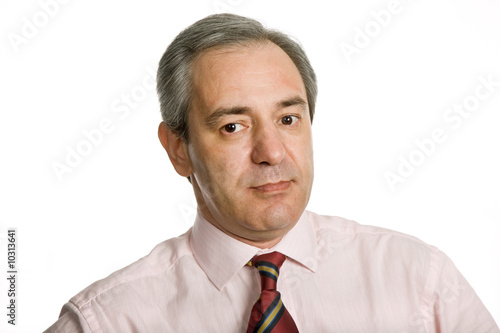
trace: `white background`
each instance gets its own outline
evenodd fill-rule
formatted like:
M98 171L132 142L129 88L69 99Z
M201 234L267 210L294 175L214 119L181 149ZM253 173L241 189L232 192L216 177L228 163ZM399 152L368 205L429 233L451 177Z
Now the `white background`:
M51 16L43 13L42 4L50 0L32 1L1 0L0 5L1 38L0 162L0 267L6 267L6 228L17 227L18 243L17 327L6 324L7 280L0 278L1 332L41 332L57 319L61 306L84 287L147 254L157 243L184 232L191 224L195 207L190 183L176 174L156 136L160 115L155 91L145 88L165 48L180 30L207 15L221 11L216 1L69 1L52 8ZM495 318L500 323L500 158L500 85L455 129L442 118L448 108L474 95L480 76L500 82L500 2L491 0L400 0L398 13L392 15L389 23L377 32L372 13L388 8L390 1L302 1L222 0L230 11L261 20L266 25L289 33L302 42L318 75L319 95L313 128L315 153L315 185L308 209L323 214L335 215L411 234L443 250L466 277ZM415 140L429 139L434 128L441 128L447 135L408 177L391 189L383 175L387 172L398 173L399 158L417 157ZM59 180L53 167L54 162L66 164L68 149L75 149L86 140L83 132L98 128L103 119L109 119L114 126L71 171L63 173ZM341 50L341 42L353 45L358 31L371 26L371 40L348 60ZM126 107L124 97L134 94L133 106ZM39 25L30 36L26 21ZM17 44L12 42L14 35L25 39Z

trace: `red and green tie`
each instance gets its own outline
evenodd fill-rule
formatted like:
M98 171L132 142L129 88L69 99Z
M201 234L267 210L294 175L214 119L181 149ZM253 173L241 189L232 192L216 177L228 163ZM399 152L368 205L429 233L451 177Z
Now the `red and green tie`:
M292 318L286 309L281 299L281 294L276 290L277 282L279 275L279 269L287 257L278 252L273 252L254 257L248 264L257 268L259 272L261 280L261 295L255 304L252 309L248 326L247 333L256 332L260 333L269 332L277 333L282 332L290 333L299 332Z

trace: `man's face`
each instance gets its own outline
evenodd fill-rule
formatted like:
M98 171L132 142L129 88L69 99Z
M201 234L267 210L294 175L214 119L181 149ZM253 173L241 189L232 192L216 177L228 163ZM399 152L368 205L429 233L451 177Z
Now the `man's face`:
M296 67L286 53L273 43L268 42L255 45L230 47L207 50L193 65L193 100L188 116L190 142L186 145L192 170L191 178L199 208L206 219L221 230L238 239L254 245L275 243L296 224L309 200L313 179L313 157L311 123L304 84Z

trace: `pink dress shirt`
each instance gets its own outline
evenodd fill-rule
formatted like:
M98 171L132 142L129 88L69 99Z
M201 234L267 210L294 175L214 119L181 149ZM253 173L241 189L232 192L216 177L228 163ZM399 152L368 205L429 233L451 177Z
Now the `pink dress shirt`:
M413 237L385 229L363 225L337 217L320 216L306 211L292 230L273 248L265 251L242 243L221 232L198 214L194 225L187 233L159 244L150 254L134 263L89 286L64 305L59 320L45 332L155 332L245 332L251 309L260 292L260 282L257 270L245 265L254 255L270 251L280 251L288 257L281 269L278 285L284 303L301 332L500 332L492 317L470 286L447 257L437 249Z

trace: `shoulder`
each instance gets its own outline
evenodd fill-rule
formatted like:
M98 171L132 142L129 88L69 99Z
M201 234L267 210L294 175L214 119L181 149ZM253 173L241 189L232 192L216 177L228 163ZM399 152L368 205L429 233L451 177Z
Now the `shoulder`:
M307 212L310 220L315 230L319 246L334 247L336 250L341 248L345 251L355 251L359 255L370 257L379 256L387 256L385 258L410 260L419 259L424 259L430 264L431 262L436 263L444 259L444 254L434 246L427 243L413 236L407 234L392 230L374 226L361 224L355 221L336 216L330 216L315 214L317 213Z
M191 229L181 236L169 239L157 245L149 254L133 263L111 274L107 277L97 281L92 284L73 297L70 301L77 309L81 310L98 297L110 297L110 295L117 294L116 290L124 290L127 285L131 285L139 283L147 283L146 280L162 274L167 274L181 261L187 258L189 260L193 258L189 243Z
M443 279L442 272L450 260L444 253L434 246L426 243L416 237L393 230L362 224L336 216L327 216L310 213L310 220L315 228L318 247L316 251L325 253L325 257L330 258L330 262L343 267L345 271L353 272L351 278L362 276L370 278L369 284L380 289L384 286L388 290L397 286L402 290L412 290L430 304L431 300L439 285L439 281ZM450 276L456 276L459 272L450 270Z
M415 237L393 230L361 224L341 217L320 215L308 212L308 216L316 233L318 262L331 263L332 271L342 271L342 276L338 279L347 285L352 281L356 285L352 288L362 289L367 296L383 294L389 299L395 300L394 304L412 303L409 320L414 328L419 327L446 332L472 332L499 331L493 319L472 288L453 263L450 258L434 246L430 245ZM399 303L397 297L403 297L405 302Z

